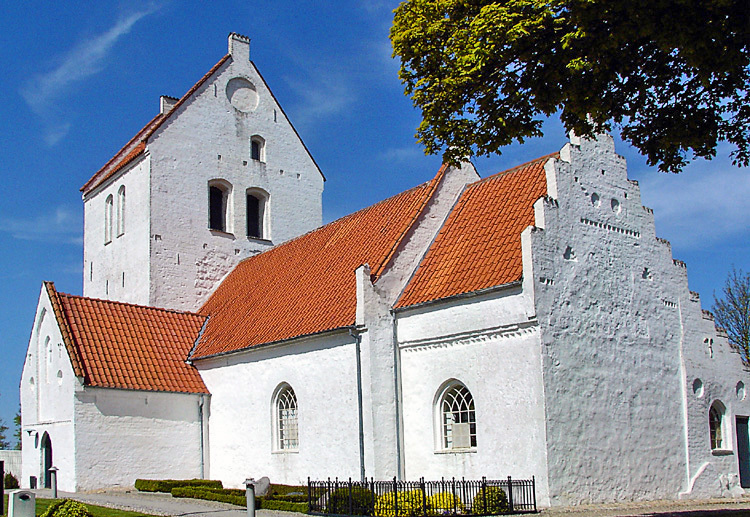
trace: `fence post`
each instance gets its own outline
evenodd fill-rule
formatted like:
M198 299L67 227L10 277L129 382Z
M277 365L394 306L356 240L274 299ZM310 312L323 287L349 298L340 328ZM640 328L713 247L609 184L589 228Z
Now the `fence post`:
M353 515L352 510L352 482L351 477L349 477L348 488L348 515Z
M423 512L423 516L426 517L427 515L427 505L426 501L425 484L424 477L420 477L420 487L422 494Z
M3 515L5 513L4 508L4 461L0 460L0 515Z
M312 511L312 492L311 479L308 475L308 511Z
M453 510L454 516L457 512L456 495L456 484L455 477L453 477L452 480L452 484L453 504Z
M255 517L255 480L251 478L245 479L246 495L247 517Z
M486 477L482 476L482 484L483 504L483 514L487 515L487 507L486 486Z
M532 492L533 500L534 512L538 511L537 510L536 498L535 485L535 476L532 476Z
M512 483L511 476L508 476L508 499L509 509L510 513L514 513L513 493L512 488Z
M394 491L393 489L394 497L394 505L395 517L399 517L398 508L398 490L397 479L395 475L393 478L393 485Z

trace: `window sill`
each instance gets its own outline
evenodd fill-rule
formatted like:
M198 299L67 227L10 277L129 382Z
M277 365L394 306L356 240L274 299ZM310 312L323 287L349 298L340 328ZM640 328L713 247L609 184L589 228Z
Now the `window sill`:
M263 238L257 237L247 236L247 240L253 242L258 242L260 243L272 245L273 244L271 240Z
M276 450L272 451L272 454L286 455L287 454L297 454L299 453L299 449L286 449L284 450Z
M471 448L461 448L449 449L437 450L433 453L438 454L462 454L477 453L477 447L473 447Z
M715 456L724 456L733 455L734 451L730 449L712 449L711 453Z
M217 236L225 237L234 239L234 235L233 233L220 230L214 229L209 228L209 232L210 231L212 235Z

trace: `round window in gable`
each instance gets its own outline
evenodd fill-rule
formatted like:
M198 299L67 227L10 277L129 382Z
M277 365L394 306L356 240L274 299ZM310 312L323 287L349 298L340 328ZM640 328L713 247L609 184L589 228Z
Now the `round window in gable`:
M704 394L704 387L702 382L701 379L696 378L693 382L692 386L693 392L697 398L701 398Z
M621 207L619 202L617 199L613 198L611 200L611 208L614 213L618 213L621 211Z
M591 202L594 207L599 207L600 205L600 196L596 193L592 193L591 198Z
M259 99L256 88L251 82L244 78L237 77L228 81L226 88L226 94L229 101L236 110L243 112L251 112L257 108Z

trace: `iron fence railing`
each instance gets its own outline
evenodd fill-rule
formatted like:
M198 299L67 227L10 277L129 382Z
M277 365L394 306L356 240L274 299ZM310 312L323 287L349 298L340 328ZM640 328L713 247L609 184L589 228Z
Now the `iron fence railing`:
M470 516L529 513L537 512L534 478L527 480L509 478L500 480L471 480L451 478L438 481L400 481L395 478L389 481L379 481L372 479L363 482L359 481L332 479L317 481L308 478L308 500L310 513L321 515L358 515L378 517L424 517L465 515Z

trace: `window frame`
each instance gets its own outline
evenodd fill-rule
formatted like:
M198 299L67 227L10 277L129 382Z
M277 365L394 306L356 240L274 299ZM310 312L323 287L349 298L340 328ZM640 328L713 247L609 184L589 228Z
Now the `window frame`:
M727 417L727 407L718 399L713 401L709 409L708 415L709 433L709 443L711 451L718 454L725 454L732 449L732 444L730 439L731 435L731 431L729 428L729 420Z
M117 219L116 223L117 237L121 237L125 232L125 208L126 192L125 185L121 185L118 190L117 201Z
M113 207L114 203L114 199L112 194L109 194L105 200L104 227L105 232L104 235L104 241L105 245L112 242Z
M245 221L246 237L251 239L270 240L268 234L269 234L267 220L268 220L269 194L265 191L259 188L247 188L245 194ZM257 223L258 235L250 235L250 207L249 198L251 197L257 200Z
M265 163L266 160L265 155L265 139L259 135L253 135L250 139L250 156L251 160L262 163ZM258 150L257 157L255 156L254 147L256 145L258 146Z
M272 406L273 434L273 451L280 453L291 453L299 451L299 405L296 393L289 383L284 382L279 385L274 393Z
M462 382L455 378L445 382L437 392L434 403L435 425L435 438L436 452L462 453L476 451L478 441L477 437L476 404L470 389ZM470 424L468 429L470 445L467 447L453 446L453 424ZM458 423L453 420L456 414L460 414ZM459 409L457 413L455 404L458 404ZM460 392L460 397L455 396ZM450 407L454 409L447 411Z
M209 231L214 231L231 234L232 232L232 212L231 208L232 190L232 185L228 181L221 179L213 179L208 182L208 187L207 191L208 199L208 220L207 222ZM221 228L214 227L214 221L214 191L221 191L221 205L219 208L221 220Z

